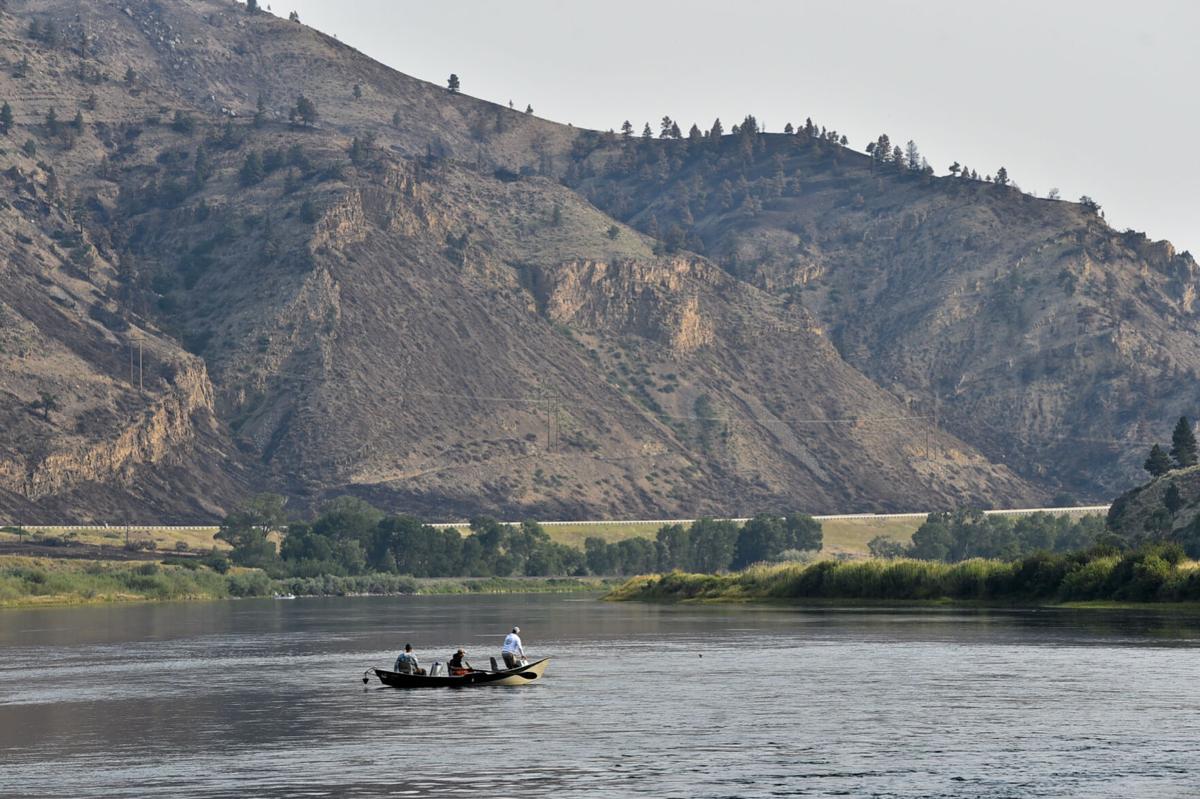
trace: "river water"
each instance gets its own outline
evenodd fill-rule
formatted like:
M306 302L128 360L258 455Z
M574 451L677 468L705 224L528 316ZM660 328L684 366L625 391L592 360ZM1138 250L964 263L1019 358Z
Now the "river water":
M0 612L0 796L11 797L635 796L1163 797L1200 795L1199 618L1135 612L813 609L656 606L560 595L310 599L138 605ZM402 691L361 684L363 668L389 663L408 640L427 664L463 645L477 665L486 664L513 623L520 625L530 655L554 657L545 680L527 687Z

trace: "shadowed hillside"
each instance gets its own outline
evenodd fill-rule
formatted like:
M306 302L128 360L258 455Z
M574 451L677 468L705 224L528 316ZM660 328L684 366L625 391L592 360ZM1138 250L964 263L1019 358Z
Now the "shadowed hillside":
M0 511L23 520L207 520L250 491L282 491L303 507L349 491L389 508L441 519L474 513L540 517L745 515L765 509L861 510L1039 503L1063 487L1087 495L1122 483L1129 467L1104 440L1137 438L1140 422L1184 402L1195 348L1191 317L1194 262L1162 245L1111 232L1093 212L980 182L904 174L815 137L756 134L641 142L566 127L408 78L307 27L219 0L79 4L12 0L0 17L6 54L0 89L14 119L1 144L0 412L10 433L0 443Z

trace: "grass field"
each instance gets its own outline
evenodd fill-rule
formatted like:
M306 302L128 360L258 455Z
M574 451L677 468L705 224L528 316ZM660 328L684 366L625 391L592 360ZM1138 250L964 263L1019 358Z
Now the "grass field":
M824 541L823 554L830 556L864 556L868 554L867 543L876 536L883 535L906 544L923 521L923 518L879 518L826 520L822 522ZM598 524L560 525L549 525L545 528L553 541L581 548L587 537L599 537L610 543L633 537L654 538L661 525L654 523L611 522Z
M208 550L215 546L219 549L229 549L228 545L213 538L218 528L214 526L200 529L167 529L144 527L131 527L128 534L129 542L154 541L157 551L173 552L180 541L192 550ZM60 538L78 544L98 546L123 546L126 541L126 529L122 527L71 529L49 526L29 526L24 529L30 534L23 539L27 541L40 535ZM16 533L0 532L0 540L15 541L21 539Z

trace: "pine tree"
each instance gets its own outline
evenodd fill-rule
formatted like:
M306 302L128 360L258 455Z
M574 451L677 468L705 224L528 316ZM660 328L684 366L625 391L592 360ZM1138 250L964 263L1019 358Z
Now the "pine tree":
M661 121L659 138L664 139L669 138L671 134L671 130L673 122L669 116L664 116Z
M211 177L213 170L213 166L207 149L202 142L195 151L192 182L193 187L197 189L201 186Z
M643 129L642 134L642 139L648 139L652 138L653 134L650 126L648 122L646 122Z
M1197 461L1197 442L1190 423L1186 416L1181 416L1174 430L1172 437L1172 447L1170 453L1178 468L1184 468L1196 465Z
M791 135L795 133L792 123L787 122L784 127L783 132L788 135Z
M997 185L1004 186L1008 185L1009 179L1006 168L1002 166L997 172L994 181Z
M458 93L461 85L459 77L455 74L451 73L447 82L448 91L452 94Z
M256 104L256 110L253 119L253 126L256 128L260 128L265 124L266 104L263 96L260 92Z
M1154 444L1151 449L1148 457L1144 464L1143 468L1153 477L1159 477L1169 472L1172 467L1171 461L1167 454L1160 445Z
M634 129L630 121L629 120L625 120L621 127L621 131L623 139L628 140L633 137Z
M676 122L672 122L671 128L669 132L672 139L677 139L677 140L682 138L682 134L681 130Z
M132 66L128 66L124 78L124 82L128 85L132 86L137 81L137 73Z
M57 137L60 132L60 124L57 116L56 109L52 107L47 113L45 122L47 130L52 137Z
M84 119L81 111L77 111L77 112L71 123L71 127L77 134L82 133L84 125Z
M722 124L719 118L716 118L710 130L709 135L710 139L716 140L722 136L724 132Z
M289 21L297 23L301 22L299 15L297 11L294 10L289 13Z
M534 110L531 104L527 104L527 106L524 113L528 115L532 115L534 112Z
M246 10L251 13L255 12L259 9L257 0L246 0Z
M315 103L303 95L299 95L296 100L296 104L289 114L293 122L298 118L304 125L309 126L315 123L319 117Z
M246 156L239 173L239 177L240 181L243 186L250 186L261 182L265 177L265 171L260 154L256 151L252 151Z
M1173 514L1179 510L1184 504L1178 485L1174 482L1172 482L1165 493L1164 498L1164 504L1168 512Z
M921 158L920 152L914 140L909 140L906 145L905 156L909 169L915 171L920 170Z
M13 124L13 115L12 108L6 100L0 108L0 132L7 135L11 129Z

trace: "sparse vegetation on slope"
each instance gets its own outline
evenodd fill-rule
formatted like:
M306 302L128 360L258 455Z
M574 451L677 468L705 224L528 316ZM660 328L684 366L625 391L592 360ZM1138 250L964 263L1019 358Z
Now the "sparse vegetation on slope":
M0 34L14 67L0 75L0 193L0 426L0 509L19 521L211 519L255 491L277 490L308 511L342 493L422 516L547 517L745 515L765 507L820 511L1034 504L1063 488L1099 495L1137 470L1122 446L1150 419L1182 406L1200 365L1194 317L1195 265L1189 255L1104 225L1097 206L1034 199L1013 187L1004 169L991 182L932 176L915 144L876 138L870 155L850 151L845 134L807 122L786 134L763 134L755 120L684 133L676 119L612 135L575 129L462 94L458 80L429 85L396 72L301 24L218 0L106 4L29 0L0 12Z

